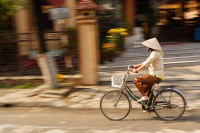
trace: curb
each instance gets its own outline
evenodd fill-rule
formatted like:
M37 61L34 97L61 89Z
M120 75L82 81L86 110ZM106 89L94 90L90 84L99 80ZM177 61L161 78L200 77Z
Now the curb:
M20 90L13 93L8 93L1 97L0 98L0 107L66 107L67 103L63 100L64 98L65 97L69 95L74 91L72 87L64 88L64 89L63 88L55 90L51 89L52 90L48 90L39 94L35 94L34 89L27 90Z
M54 97L60 95L60 94L56 93L55 95L55 91L50 90L49 92L43 93L41 96L43 97L38 96L32 97L24 97L31 93L27 92L29 91L20 91L15 93L11 93L10 96L7 96L7 102L3 101L1 96L0 101L0 106L3 107L49 107L58 108L87 109L91 108L92 109L99 109L99 104L102 96L108 91L114 89L110 86L77 86L75 87L70 89L66 92L64 96L63 95L59 97ZM196 99L198 99L198 95L200 91L199 89L194 89L188 88L190 89L181 90L185 96L187 102L189 107L187 110L198 109L200 109L200 102ZM132 100L132 108L139 109L141 109L141 105ZM49 98L48 99L48 95L43 95L46 94L51 94L54 96ZM136 88L134 93L139 93Z

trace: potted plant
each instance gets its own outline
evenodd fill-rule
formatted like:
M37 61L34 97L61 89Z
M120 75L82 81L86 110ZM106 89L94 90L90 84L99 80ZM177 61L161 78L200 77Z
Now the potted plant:
M113 61L113 57L115 56L116 50L116 45L113 43L104 43L102 46L102 51L105 58L109 61Z
M122 51L124 50L125 42L125 36L126 36L128 35L127 30L128 29L122 28L116 28L108 30L108 34L107 38L109 43L113 43L116 44L117 50L118 51Z

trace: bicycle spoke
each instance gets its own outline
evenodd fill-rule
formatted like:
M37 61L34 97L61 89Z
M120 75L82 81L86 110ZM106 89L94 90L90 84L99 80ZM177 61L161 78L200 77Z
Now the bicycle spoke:
M170 91L169 103L171 103L172 92Z
M154 108L156 115L162 119L167 120L174 120L180 118L183 114L185 110L186 104L184 99L182 95L178 92L174 90L165 90L156 95L156 96L154 100Z
M123 92L119 91L111 91L107 93L102 97L100 104L100 108L104 116L111 120L121 120L125 118L129 113L131 108L130 100L129 99Z
M167 103L167 101L164 96L160 93L161 96L166 103Z

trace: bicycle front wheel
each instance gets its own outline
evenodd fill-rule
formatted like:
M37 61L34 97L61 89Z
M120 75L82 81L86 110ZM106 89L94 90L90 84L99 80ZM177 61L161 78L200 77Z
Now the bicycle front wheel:
M101 99L100 103L100 107L101 111L105 117L111 120L121 120L125 118L129 113L131 109L131 104L129 99L128 96L124 93L118 90L112 90L114 91L110 91L105 94Z
M163 91L162 91L155 96L153 104L154 106L154 110L157 116L162 119L170 121L171 120L175 120L181 117L185 111L186 105L185 99L181 93L176 90L165 90Z

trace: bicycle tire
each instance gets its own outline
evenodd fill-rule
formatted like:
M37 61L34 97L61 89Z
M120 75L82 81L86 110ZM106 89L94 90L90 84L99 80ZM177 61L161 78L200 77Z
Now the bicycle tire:
M100 108L103 115L110 120L118 121L124 119L130 112L131 108L131 104L130 100L127 95L123 92L121 93L121 91L119 90L114 90L110 91L103 95L103 97L101 99L100 104ZM121 98L120 96L120 92L121 94ZM117 105L115 108L115 104ZM119 96L120 98L119 100Z
M186 102L185 99L182 94L178 91L174 89L169 89L167 90L163 90L156 95L153 102L154 110L155 113L160 119L168 121L176 120L178 119L184 114L186 106Z

